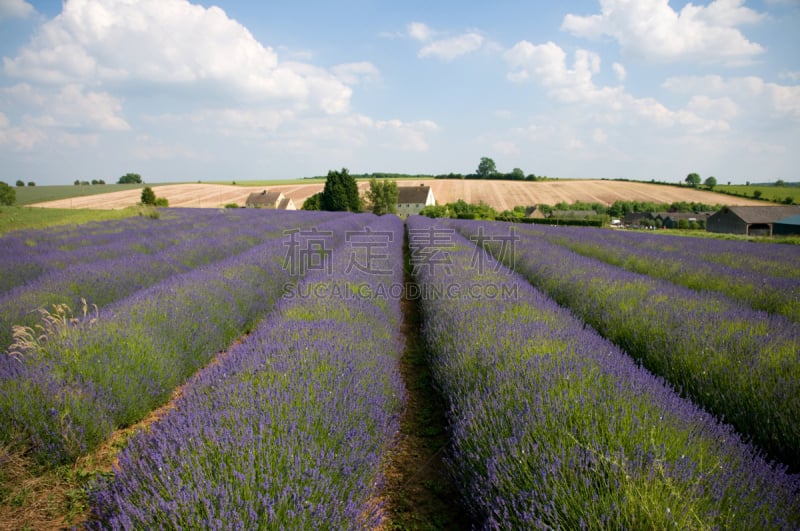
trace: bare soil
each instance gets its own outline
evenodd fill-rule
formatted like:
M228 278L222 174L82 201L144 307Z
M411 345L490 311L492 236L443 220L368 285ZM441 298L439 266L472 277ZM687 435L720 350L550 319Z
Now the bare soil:
M765 205L763 201L733 196L702 190L640 182L607 181L603 180L569 180L526 182L514 181L455 180L400 180L398 186L409 186L430 185L437 203L444 204L462 199L469 203L484 202L499 211L507 210L519 205L526 206L541 204L553 205L559 202L597 202L609 205L618 200L649 201L661 203L669 203L681 201L729 205ZM160 185L153 189L157 196L167 198L171 207L220 208L231 202L243 207L250 193L265 190L282 192L300 208L305 199L322 190L324 183L316 182L307 184L294 184L271 186L242 186L198 183L167 185ZM141 199L141 190L137 189L38 203L30 206L61 208L118 209L136 205ZM368 188L368 182L361 181L358 186L363 194Z
M443 459L449 440L446 424L446 403L434 388L423 341L420 335L421 315L418 302L404 297L402 303L404 318L402 330L406 339L404 352L401 358L401 373L406 386L406 406L401 419L400 433L383 471L385 482L380 498L383 503L383 519L377 530L439 530L472 528L468 515L459 501L461 496L448 473ZM405 281L411 283L412 279L406 263ZM406 260L410 256L406 248Z

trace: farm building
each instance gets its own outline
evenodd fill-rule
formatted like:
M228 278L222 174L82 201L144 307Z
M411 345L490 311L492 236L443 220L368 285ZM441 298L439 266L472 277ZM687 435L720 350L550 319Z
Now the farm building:
M769 236L773 235L774 226L784 220L800 215L800 206L729 206L710 216L707 223L708 232L742 234L753 236ZM781 224L781 230L790 225L790 224Z
M430 186L423 185L418 186L398 187L398 192L397 215L405 219L408 215L418 214L424 207L436 205L435 199Z
M630 212L632 213L625 214L621 220L621 224L627 227L636 226L642 225L644 220L652 220L651 213L647 212Z
M531 219L543 219L545 216L541 209L536 206L530 206L525 209L525 217Z
M281 210L297 210L291 198L286 197L283 193L274 191L268 192L265 190L259 193L251 193L246 200L246 207L251 208L265 208Z
M670 212L658 214L662 221L662 227L673 229L680 228L679 225L682 219L688 224L694 223L701 227L705 227L711 213L703 212L698 213L688 212Z
M773 225L773 235L800 235L800 213L780 220Z

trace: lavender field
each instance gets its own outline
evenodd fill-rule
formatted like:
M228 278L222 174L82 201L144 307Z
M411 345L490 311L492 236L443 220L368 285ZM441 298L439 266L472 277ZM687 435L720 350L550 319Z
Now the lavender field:
M71 523L94 529L392 528L392 493L384 490L385 465L393 456L409 392L400 372L410 310L418 313L419 332L435 388L445 404L449 444L439 450L461 497L451 502L468 513L475 529L565 528L797 529L800 525L800 275L800 247L700 240L560 227L519 227L503 223L337 213L236 210L166 209L160 219L138 218L16 233L0 237L0 447L0 466L7 455L24 456L37 471L60 470L91 457L121 430L148 419L121 448L112 470L97 473L83 488L86 510ZM12 502L2 497L12 487L0 473L0 508Z

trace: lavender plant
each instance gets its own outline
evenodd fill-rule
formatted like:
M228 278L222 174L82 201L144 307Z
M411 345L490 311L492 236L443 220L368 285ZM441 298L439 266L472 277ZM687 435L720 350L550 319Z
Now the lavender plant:
M59 327L57 334L49 333L39 341L22 343L13 355L0 356L0 441L11 446L24 448L44 464L51 465L70 461L95 447L116 428L136 422L167 399L174 388L268 312L290 278L283 265L284 248L282 235L243 253L181 275L176 275L100 310L93 325L80 321L74 326Z
M193 379L173 408L148 431L137 434L120 456L113 478L98 484L92 493L93 517L90 528L114 529L159 527L217 529L344 529L371 528L378 515L373 499L379 480L380 463L396 431L404 392L397 367L402 346L399 330L401 316L398 299L377 295L402 280L402 222L396 217L382 217L368 226L372 233L356 230L366 244L386 245L370 259L368 247L348 248L347 242L335 246L331 271L315 270L285 294L275 311L245 341ZM380 239L391 233L391 242ZM337 233L349 230L339 225Z
M133 229L122 232L111 242L107 242L107 234L102 234L103 240L115 248L116 257L93 262L83 261L62 269L55 267L26 284L0 295L0 350L5 350L10 343L12 325L33 325L36 321L38 308L48 308L53 305L64 304L74 307L84 298L101 307L166 278L235 254L266 240L282 235L283 229L314 221L319 216L301 216L276 212L248 210L238 214L223 214L207 210L204 215L202 211L174 214L186 222L158 227L161 235L152 238L158 245L145 244L136 230L139 225L130 225ZM164 249L154 252L135 252L141 246L146 251L154 251L161 244ZM26 263L25 254L17 257L22 264ZM78 245L73 252L79 254L84 245ZM83 243L91 243L91 238L87 238Z
M716 291L760 310L780 314L795 321L800 321L800 269L795 266L800 260L800 246L717 240L635 232L624 232L590 228L541 226L536 228L524 229L524 233L540 236L553 243L565 246L578 253L636 272L664 279L700 291Z
M636 364L632 359L520 277L499 265L460 235L455 235L447 252L451 267L418 267L417 276L421 292L438 294L423 300L424 329L435 379L450 404L449 420L453 444L447 461L469 506L483 529L714 529L795 529L800 523L800 482L782 468L768 465L753 446L748 445L728 426L680 396L662 380ZM409 230L447 229L441 221L417 217L408 219ZM514 297L493 297L489 286L507 285ZM417 256L431 257L417 246ZM453 284L473 289L447 289Z
M29 229L16 231L0 236L0 246L4 251L0 256L0 268L4 273L0 280L0 293L31 281L43 273L80 263L90 263L133 253L151 254L168 246L203 233L198 230L206 224L199 212L174 210L168 213L163 220L156 222L144 217L135 217L74 225L62 225L40 230Z
M522 234L514 261L515 268L533 283L657 374L662 375L685 395L734 426L745 437L751 439L769 455L796 470L800 468L800 325L784 317L754 310L724 296L709 292L702 293L662 280L631 272L573 252L539 237ZM488 233L507 230L502 224L457 222L457 226L466 233L480 229Z

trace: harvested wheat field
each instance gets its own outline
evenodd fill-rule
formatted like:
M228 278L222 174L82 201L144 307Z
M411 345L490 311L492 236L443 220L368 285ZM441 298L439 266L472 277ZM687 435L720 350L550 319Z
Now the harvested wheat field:
M518 205L555 204L561 202L571 203L575 201L611 204L618 200L627 200L669 203L680 201L732 205L764 205L763 201L731 196L708 191L640 182L631 182L596 180L566 180L537 182L462 180L403 180L398 182L398 186L418 186L422 184L430 185L438 203L443 204L462 199L469 203L484 202L499 211L510 209ZM299 209L306 198L322 190L324 183L317 182L308 184L291 184L265 187L210 184L187 184L159 185L153 189L157 196L167 198L171 207L191 207L214 208L233 203L243 206L249 194L263 190L279 191L290 197ZM142 190L123 191L40 203L30 206L61 208L117 209L132 206L139 202ZM361 181L359 187L363 193L369 186L367 182Z

